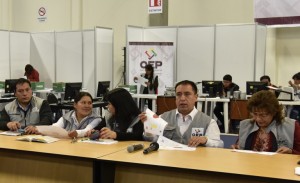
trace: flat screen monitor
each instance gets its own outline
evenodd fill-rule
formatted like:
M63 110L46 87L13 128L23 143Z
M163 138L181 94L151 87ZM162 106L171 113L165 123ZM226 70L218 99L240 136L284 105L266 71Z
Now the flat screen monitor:
M19 80L17 79L6 79L5 82L5 93L14 93L16 86L15 86L17 81Z
M267 83L265 82L249 81L247 81L246 84L246 94L248 95L252 95L257 92L263 90L268 90L267 85Z
M74 83L65 83L65 93L64 100L68 100L71 101L75 99L75 98L79 93L82 88L82 84L81 82L78 82Z
M208 94L210 98L211 97L217 97L221 96L223 88L223 82L221 81L212 81L214 80L208 81L204 81L203 79L202 84L202 93L204 94Z
M110 85L110 81L99 81L98 84L97 93L97 97L103 97L109 90Z

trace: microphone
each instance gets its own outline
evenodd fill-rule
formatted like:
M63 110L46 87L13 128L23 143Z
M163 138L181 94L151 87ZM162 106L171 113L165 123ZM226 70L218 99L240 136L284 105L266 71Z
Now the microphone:
M156 142L152 142L149 147L144 150L143 153L143 154L147 154L153 151L157 151L159 148L159 144Z
M131 145L127 147L127 150L129 153L140 150L144 148L144 145L142 144L137 144L135 145Z

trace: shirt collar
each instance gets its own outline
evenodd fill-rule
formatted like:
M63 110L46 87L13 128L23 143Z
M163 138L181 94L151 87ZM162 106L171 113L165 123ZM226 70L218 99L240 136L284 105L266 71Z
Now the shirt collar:
M195 105L193 109L188 115L185 116L190 116L191 118L191 120L193 120L198 111L195 107ZM176 109L176 117L177 115L181 115L183 114L179 113L178 109Z

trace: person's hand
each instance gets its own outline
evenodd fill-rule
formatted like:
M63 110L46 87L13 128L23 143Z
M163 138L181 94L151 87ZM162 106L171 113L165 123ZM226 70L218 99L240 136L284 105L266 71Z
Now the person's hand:
M293 82L291 81L288 82L290 86L293 86Z
M21 124L20 123L16 121L11 121L13 122L9 122L8 121L7 126L9 129L9 130L14 131L16 131L21 128Z
M103 139L116 139L117 137L117 136L116 132L113 131L106 127L105 127L101 129L100 132L100 138Z
M280 146L282 147L278 148L277 152L276 150L277 153L288 154L292 154L292 149L289 148L284 146Z
M36 134L38 131L36 127L34 126L27 126L25 129L25 133L28 134Z
M188 146L193 147L197 147L197 146L202 144L206 144L207 140L207 137L203 136L195 136L191 137L191 138L188 143Z
M144 123L147 119L146 113L144 112L142 112L142 113L138 115L139 119Z
M234 149L240 149L238 144L235 144L231 145L231 148Z
M72 130L74 131L69 132L68 135L70 138L77 138L78 134L76 130Z

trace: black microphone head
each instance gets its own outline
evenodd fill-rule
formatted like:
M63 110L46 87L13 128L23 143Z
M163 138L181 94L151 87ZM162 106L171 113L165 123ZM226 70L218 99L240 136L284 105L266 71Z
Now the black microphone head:
M143 154L147 154L153 151L155 151L159 149L159 144L156 142L152 142L149 147L144 150L143 153Z
M154 146L154 151L158 150L159 148L159 144L157 142L153 142L149 145L152 146Z
M95 131L91 134L89 138L91 139L89 140L94 140L99 139L100 135L99 131L95 130L97 131Z

